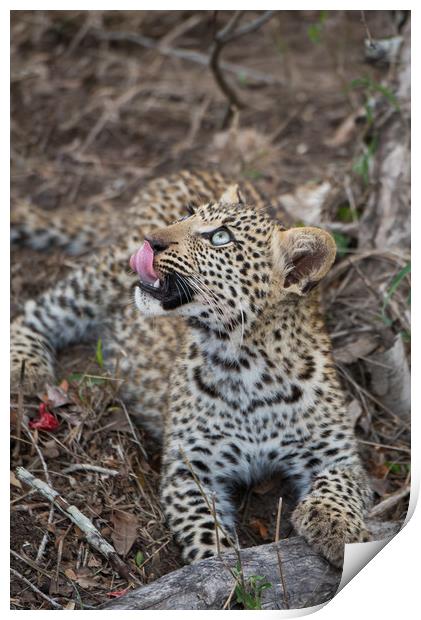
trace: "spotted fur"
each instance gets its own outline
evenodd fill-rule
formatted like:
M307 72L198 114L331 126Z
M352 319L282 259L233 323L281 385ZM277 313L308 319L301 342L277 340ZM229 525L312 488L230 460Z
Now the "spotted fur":
M156 436L163 435L162 504L170 526L182 547L185 561L194 561L215 554L218 537L221 548L228 547L235 537L235 513L231 493L237 483L249 484L278 470L293 481L299 498L292 519L295 528L315 549L336 565L341 564L344 543L366 540L364 516L371 495L357 453L352 424L333 365L330 342L323 323L316 286L332 266L336 246L328 233L316 228L285 229L267 215L260 197L250 185L241 193L219 176L183 174L175 178L157 180L144 190L131 210L130 231L119 231L121 241L96 253L89 261L35 301L28 302L23 313L12 325L12 369L16 380L23 359L30 383L53 376L53 352L59 347L82 338L97 324L108 325L110 338L104 355L112 367L117 357L126 380L127 397L133 399L132 411ZM154 251L154 267L160 282L158 290L135 280L127 267L128 259L145 237ZM215 230L229 231L229 242L219 246L212 245ZM135 307L123 303L134 282ZM199 205L187 214L186 205L199 196Z

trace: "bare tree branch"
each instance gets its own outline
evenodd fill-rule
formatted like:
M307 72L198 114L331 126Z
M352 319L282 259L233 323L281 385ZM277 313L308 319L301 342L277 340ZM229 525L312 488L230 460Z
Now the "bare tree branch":
M232 32L224 33L224 31L220 31L219 35L223 43L228 43L234 41L241 37L256 31L263 25L267 22L275 15L276 11L265 11L265 13L255 20ZM218 32L216 36L218 36Z
M244 15L244 11L237 11L230 20L227 25L215 34L213 44L211 48L210 65L214 78L220 89L228 100L229 104L229 118L232 118L233 109L242 109L246 107L244 103L238 96L235 91L226 80L221 69L221 65L219 61L221 53L225 45L234 41L241 37L251 33L257 30L265 23L271 19L276 11L266 11L262 16L240 28L236 29L236 26Z
M152 38L134 33L127 32L91 30L90 34L100 40L131 43L147 49L152 49L165 56L177 58L204 66L208 67L210 63L210 56L200 52L163 45ZM225 71L233 74L239 77L248 79L258 84L272 85L285 83L279 78L235 63L227 62L221 62L220 67Z

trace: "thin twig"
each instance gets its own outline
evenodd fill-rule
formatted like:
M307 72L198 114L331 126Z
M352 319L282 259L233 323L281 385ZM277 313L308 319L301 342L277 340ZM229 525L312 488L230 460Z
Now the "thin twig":
M40 562L44 554L46 546L49 540L49 534L48 527L52 524L54 517L54 505L52 502L51 504L47 524L47 529L44 534L38 549L36 557L36 562ZM51 481L47 465L44 458L41 450L34 438L29 428L26 424L22 423L25 431L29 437L32 444L37 453L42 465L47 483L51 486Z
M215 529L219 528L224 536L226 537L231 547L235 550L236 548L232 539L228 532L225 530L217 517L216 513L214 514L212 510L212 504L209 498L193 468L190 461L187 456L183 449L180 447L179 449L182 456L184 462L188 468L192 476L194 481L207 505L210 514L213 516L215 524Z
M25 370L25 360L23 360L21 365L20 378L18 388L17 410L16 421L16 437L17 441L14 450L13 455L15 458L19 456L20 449L20 445L21 431L24 412L23 402L24 394L23 386L24 382Z
M55 580L58 584L60 568L62 557L64 542L65 538L73 525L74 524L69 524L69 525L63 535L60 536L59 539L57 551L57 560L55 572Z
M227 25L215 34L213 43L211 50L209 64L216 82L222 92L229 102L229 114L232 116L233 109L242 109L246 107L245 103L240 99L235 91L224 77L219 60L221 52L225 46L241 37L256 31L265 23L271 19L276 11L267 11L260 17L241 28L235 29L245 11L237 11Z
M17 559L22 562L26 564L32 568L36 571L50 579L52 578L52 575L48 571L41 567L34 561L30 558L29 558L25 555L21 555L12 549L10 549L10 554Z
M132 434L135 442L139 449L145 461L148 461L148 456L139 438L139 434L132 421L125 405L123 401L119 398L119 403L122 408L125 415Z
M371 47L375 47L375 44L368 26L365 15L365 11L362 10L360 11L361 15L361 20L365 28L366 32L367 38Z
M389 495L375 506L372 509L369 514L369 518L378 518L378 517L392 508L410 493L410 485L408 485L393 494Z
M16 577L21 580L26 584L37 594L47 601L50 605L56 609L63 609L63 606L59 604L56 600L48 596L40 590L25 577L17 571L11 567L10 572Z
M261 16L257 18L253 21L238 29L233 31L232 27L229 32L224 33L224 31L220 32L219 36L224 39L224 43L226 43L234 41L241 37L256 31L264 24L270 20L275 15L276 11L265 11ZM238 19L236 23L238 23ZM218 33L216 36L218 37Z
M218 527L215 528L216 540L217 553L219 557L221 554L220 542L219 537L219 531ZM212 505L212 513L215 523L216 521L216 508L215 497L215 493L212 493L211 497Z
M37 552L36 558L36 562L40 562L44 554L46 546L49 540L48 527L52 524L54 517L54 503L51 504L47 523L47 529L44 534Z
M237 585L237 581L235 580L232 588L229 595L222 608L224 610L228 608L230 604L236 589Z
M279 570L282 586L285 604L287 609L291 608L290 607L288 595L286 587L286 583L283 571L280 548L278 544L280 539L280 528L282 505L282 497L279 498L276 526L275 538L276 548Z
M83 531L89 544L106 558L117 572L121 576L128 581L139 583L137 577L131 572L129 567L123 562L111 544L106 541L90 520L73 505L71 505L50 486L41 480L34 477L32 474L22 467L16 468L16 474L19 479L26 484L35 489L43 496L52 501L57 508Z
M62 470L61 474L67 474L72 473L78 471L90 471L111 476L115 476L119 474L119 470L105 468L100 466L88 464L75 464L69 466Z
M368 445L382 449L388 449L396 451L404 452L408 454L412 453L411 452L410 448L409 448L402 446L402 447L385 444L382 444L365 440L359 439L357 439L358 442L363 444Z
M390 409L379 400L375 397L367 390L357 383L347 371L346 371L344 366L340 364L336 364L336 369L360 392L361 392L368 398L381 408L381 409L387 413L396 421L401 425L403 425L409 431L409 423L405 422L400 418ZM407 451L410 452L409 448Z

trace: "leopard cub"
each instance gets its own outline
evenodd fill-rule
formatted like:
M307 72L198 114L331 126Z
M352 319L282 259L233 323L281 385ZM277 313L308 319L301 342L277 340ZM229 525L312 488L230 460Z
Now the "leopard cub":
M335 565L341 565L345 543L367 540L364 518L370 499L369 487L358 456L352 423L332 360L331 345L321 316L317 286L333 264L336 244L327 232L314 227L284 228L266 213L258 193L247 184L242 195L236 185L227 185L220 175L183 173L177 177L157 180L147 187L131 209L130 230L119 231L115 244L95 252L79 269L35 301L28 302L23 313L12 326L12 364L16 373L25 358L33 380L53 374L54 350L63 345L86 337L97 323L110 326L105 358L112 364L119 355L133 414L163 441L162 503L169 525L183 549L184 560L193 561L216 554L217 526L220 547L228 547L235 536L235 513L230 488L237 483L248 484L279 470L293 481L299 498L291 520L295 528L315 549ZM186 212L191 197L199 198L198 205ZM133 284L135 307L126 302ZM210 513L215 502L216 520Z

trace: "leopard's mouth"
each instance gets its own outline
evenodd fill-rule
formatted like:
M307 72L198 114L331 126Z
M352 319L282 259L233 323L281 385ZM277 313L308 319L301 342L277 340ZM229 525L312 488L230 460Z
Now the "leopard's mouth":
M172 310L177 308L192 301L194 297L194 292L185 278L183 278L175 272L170 272L158 278L152 283L141 280L143 279L138 280L137 285L142 291L161 302L163 310Z

